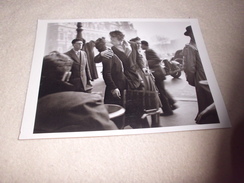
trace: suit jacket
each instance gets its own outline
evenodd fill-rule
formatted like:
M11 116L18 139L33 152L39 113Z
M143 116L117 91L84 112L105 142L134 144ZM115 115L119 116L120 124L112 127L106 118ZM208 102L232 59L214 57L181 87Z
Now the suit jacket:
M72 75L71 73L70 81L75 87L77 91L82 91L84 92L92 89L92 85L90 83L91 78L87 57L87 54L83 51L81 51L80 60L73 49L72 49L64 54L68 55L73 61L74 61L71 69Z
M47 95L43 97L38 100L36 116L34 128L34 133L40 133L63 132L84 131L105 130L112 130L117 129L116 125L111 121L109 119L108 111L102 102L102 98L100 95L80 92L60 92L53 94Z

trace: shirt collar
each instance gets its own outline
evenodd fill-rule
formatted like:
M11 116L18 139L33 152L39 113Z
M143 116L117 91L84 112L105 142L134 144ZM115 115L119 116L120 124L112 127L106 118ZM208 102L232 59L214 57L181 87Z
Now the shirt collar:
M80 52L82 51L80 50L76 51L74 48L73 50L76 54Z

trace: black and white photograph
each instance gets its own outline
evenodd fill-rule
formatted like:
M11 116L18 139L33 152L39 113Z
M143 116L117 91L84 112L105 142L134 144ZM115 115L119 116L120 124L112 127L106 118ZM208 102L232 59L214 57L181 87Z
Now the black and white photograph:
M20 139L62 138L75 137L87 137L170 132L192 130L203 130L230 127L230 122L223 99L218 86L204 42L199 24L197 19L73 19L69 20L39 20L37 29L36 40L30 77L20 135Z

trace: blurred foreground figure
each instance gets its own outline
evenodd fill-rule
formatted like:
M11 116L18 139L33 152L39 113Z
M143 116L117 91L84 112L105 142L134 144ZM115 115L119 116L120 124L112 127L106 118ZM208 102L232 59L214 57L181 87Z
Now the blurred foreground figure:
M71 75L71 72L70 72L73 62L70 57L64 54L57 52L58 51L54 51L52 52L51 52L43 58L43 64L41 78L39 93L39 98L49 94L65 91L71 91L75 90L74 86L70 83L69 84L69 79Z
M39 97L37 107L35 123L34 128L34 133L68 132L78 131L99 130L108 130L117 129L116 125L111 121L109 119L109 115L107 110L102 101L102 97L100 95L80 92L75 92L75 87L69 82L69 78L71 74L72 60L66 55L60 53L55 51L44 57L43 64L42 77L40 86Z
M85 131L106 130L113 130L118 129L114 123L109 120L108 112L102 102L102 98L100 95L80 92L61 92L59 93L51 94L41 98L38 102L35 122L34 133L40 133L63 132Z

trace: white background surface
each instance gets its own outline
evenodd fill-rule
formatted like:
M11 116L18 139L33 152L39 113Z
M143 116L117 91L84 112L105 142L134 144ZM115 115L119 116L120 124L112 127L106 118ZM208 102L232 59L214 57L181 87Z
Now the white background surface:
M32 1L25 0L19 1L5 1L0 2L1 9L0 14L1 23L0 30L1 57L0 98L0 182L117 182L222 182L231 182L232 174L232 151L236 149L232 144L232 137L235 129L243 120L244 97L243 74L243 33L244 27L243 14L244 4L242 0L205 1L197 0L174 1L160 0L135 0L131 1L113 0L95 1L97 0L63 1L58 0ZM59 139L31 140L18 140L24 108L34 48L36 29L38 19L117 18L190 18L198 19L208 53L233 126L231 129L205 130L183 132L107 137Z

